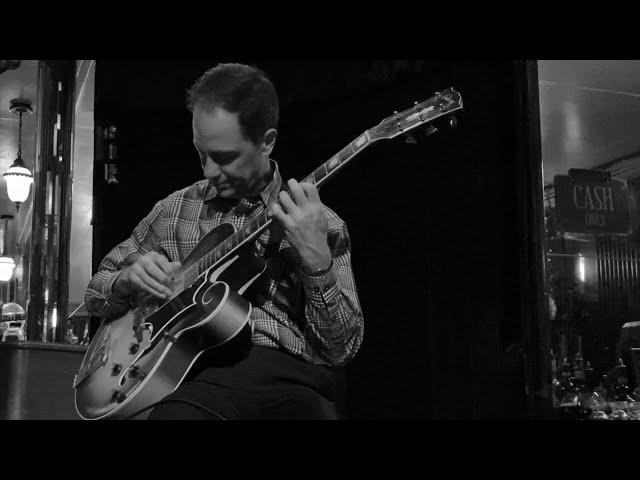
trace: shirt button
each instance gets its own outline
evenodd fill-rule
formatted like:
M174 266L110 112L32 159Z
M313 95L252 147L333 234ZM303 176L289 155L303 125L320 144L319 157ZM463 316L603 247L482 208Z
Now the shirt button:
M320 292L320 288L316 286L316 287L313 288L313 291L317 293Z

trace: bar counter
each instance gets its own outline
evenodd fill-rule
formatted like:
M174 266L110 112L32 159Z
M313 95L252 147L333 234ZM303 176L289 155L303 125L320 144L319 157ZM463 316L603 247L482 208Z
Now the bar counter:
M0 342L0 419L7 420L79 420L74 404L73 380L87 347L78 345L34 342Z

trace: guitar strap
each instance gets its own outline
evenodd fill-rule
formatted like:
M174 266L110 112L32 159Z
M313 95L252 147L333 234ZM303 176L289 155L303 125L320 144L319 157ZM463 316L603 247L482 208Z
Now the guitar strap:
M281 227L273 220L269 228L269 233L262 256L262 258L266 260L272 257L278 253L284 235ZM279 192L288 190L284 181L281 181ZM264 207L268 210L277 200L277 195L274 200ZM280 166L280 172L281 178L284 178L282 169Z
M276 255L279 251L282 238L281 230L275 226L274 228L270 228L270 235L263 253L262 257L266 260ZM279 236L281 238L275 238Z

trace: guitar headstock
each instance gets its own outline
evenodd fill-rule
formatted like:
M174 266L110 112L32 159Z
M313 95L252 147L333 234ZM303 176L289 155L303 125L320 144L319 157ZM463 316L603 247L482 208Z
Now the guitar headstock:
M391 139L399 135L406 134L415 128L422 125L428 125L441 118L451 116L455 112L463 109L463 103L460 93L451 88L442 92L438 92L430 98L420 103L416 102L414 106L403 111L395 114L385 119L376 126L368 130L370 140Z

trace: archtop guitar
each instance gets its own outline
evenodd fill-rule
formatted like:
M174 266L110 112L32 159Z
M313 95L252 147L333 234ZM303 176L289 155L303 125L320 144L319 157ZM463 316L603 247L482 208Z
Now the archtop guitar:
M251 335L251 303L242 295L265 270L265 261L257 255L254 242L272 221L266 209L251 219L245 226L237 231L230 223L221 224L203 237L185 260L175 278L170 298L159 304L136 307L120 318L103 320L87 349L73 383L77 413L84 419L125 419L135 415L136 420L148 417L154 404L175 390L183 381L199 357L207 351L228 343L244 331ZM421 125L427 126L429 135L444 125L454 127L457 121L455 114L463 109L462 97L451 87L404 111L395 113L359 136L303 180L319 188L339 171L360 152L377 141L408 134Z

